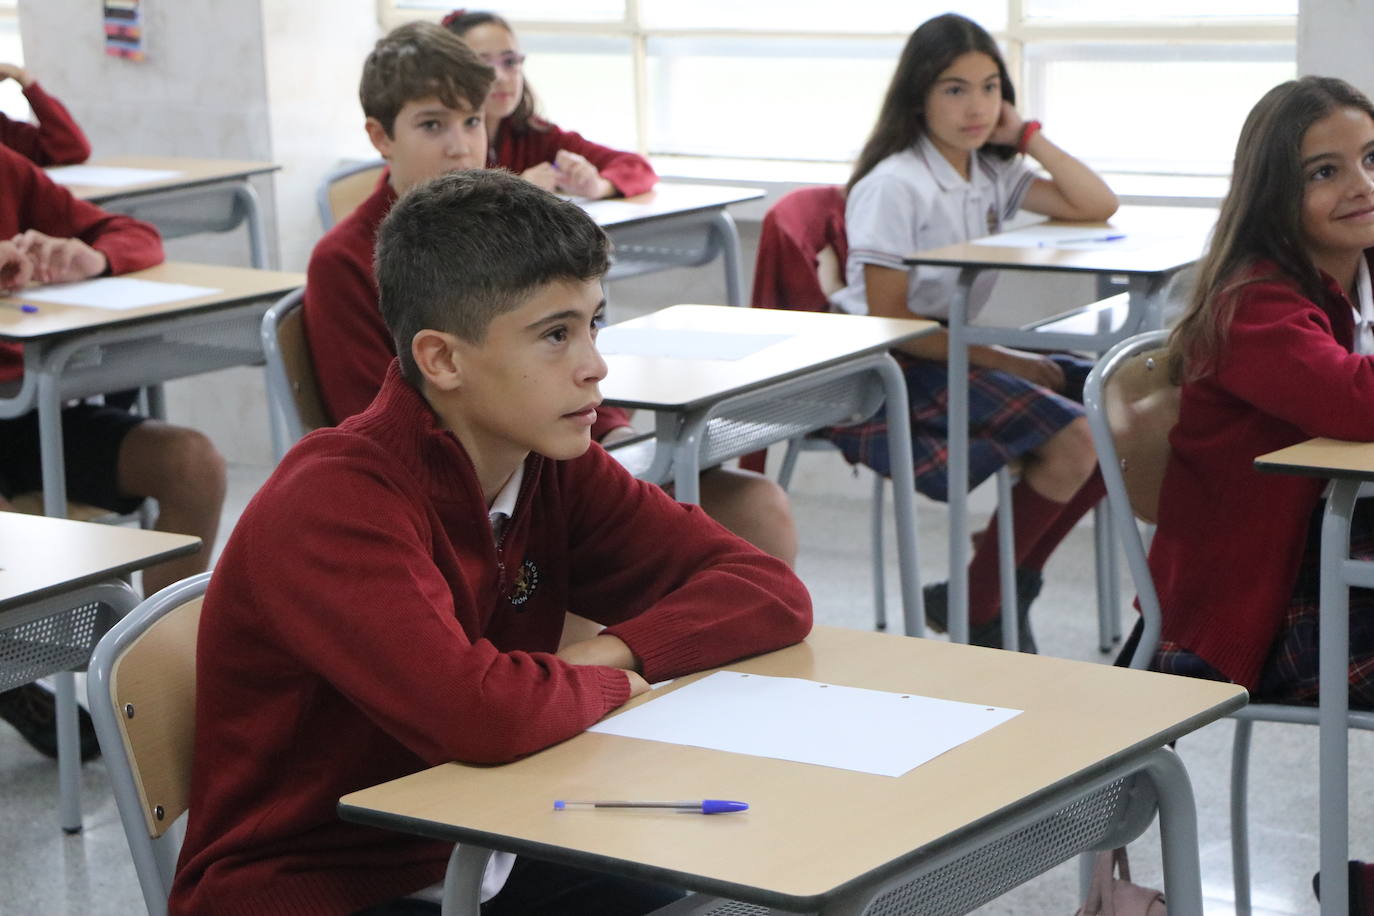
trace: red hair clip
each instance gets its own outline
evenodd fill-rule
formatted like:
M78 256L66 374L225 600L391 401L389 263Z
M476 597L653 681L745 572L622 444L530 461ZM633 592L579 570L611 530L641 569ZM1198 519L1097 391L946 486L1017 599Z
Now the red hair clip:
M467 14L468 11L464 8L461 8L453 10L444 16L441 21L441 25L446 28L450 27L456 21Z

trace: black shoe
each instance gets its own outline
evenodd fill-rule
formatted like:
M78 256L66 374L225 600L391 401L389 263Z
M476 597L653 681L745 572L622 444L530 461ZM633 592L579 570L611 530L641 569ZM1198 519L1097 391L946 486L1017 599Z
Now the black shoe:
M36 682L0 693L0 718L12 725L34 749L51 758L57 758L56 702L54 693ZM99 756L100 748L89 713L78 705L78 723L82 762L89 761Z
M1347 912L1352 916L1366 916L1371 913L1371 906L1374 902L1366 899L1363 871L1370 866L1360 860L1350 860L1348 864L1348 907ZM1318 901L1320 902L1320 872L1312 877L1312 886Z
M1037 647L1029 623L1028 615L1030 606L1039 593L1044 580L1039 570L1016 569L1016 592L1018 611L1018 629L1019 651L1035 654ZM931 630L938 633L946 633L948 628L948 584L940 581L923 587L926 623ZM1001 615L990 621L970 627L970 644L994 648L1002 648Z

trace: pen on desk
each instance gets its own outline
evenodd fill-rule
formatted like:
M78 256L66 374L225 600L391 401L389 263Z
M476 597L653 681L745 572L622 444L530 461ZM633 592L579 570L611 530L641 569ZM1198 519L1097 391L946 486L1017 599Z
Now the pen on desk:
M587 801L574 801L554 800L554 810L561 811L573 808L650 808L669 809L706 814L732 813L747 810L749 806L745 802L713 799L705 799L698 801L621 801L609 800Z
M37 313L40 310L37 306L25 303L0 303L4 307L15 309L27 314Z
M1038 243L1038 247L1052 247L1065 244L1109 242L1122 240L1126 238L1126 234L1111 234L1102 236L1085 238L1079 237L1073 237L1048 241L1043 241Z

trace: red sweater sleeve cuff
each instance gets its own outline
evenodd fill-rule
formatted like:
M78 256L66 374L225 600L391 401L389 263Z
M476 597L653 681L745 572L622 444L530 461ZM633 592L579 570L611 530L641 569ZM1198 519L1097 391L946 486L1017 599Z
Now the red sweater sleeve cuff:
M680 615L648 613L610 627L604 632L621 638L641 662L643 676L651 683L709 667L698 650L697 633L701 624Z
M599 679L601 692L605 705L602 715L617 708L625 703L630 698L630 690L629 681L624 672L618 668L604 667L596 667L596 671Z

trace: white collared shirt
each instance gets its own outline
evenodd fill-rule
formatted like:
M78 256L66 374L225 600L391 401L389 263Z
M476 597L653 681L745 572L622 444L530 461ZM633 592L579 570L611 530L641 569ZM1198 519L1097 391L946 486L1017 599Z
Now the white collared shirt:
M1355 323L1354 342L1354 353L1362 355L1374 354L1374 289L1371 285L1371 275L1367 259L1361 255L1358 264L1355 285L1353 306Z
M1017 212L1035 176L1022 157L1004 160L972 153L969 180L965 180L924 134L913 147L885 158L849 192L846 207L846 232L849 250L846 266L846 286L831 297L835 307L852 314L868 314L863 268L867 264L908 271L901 259L918 251L971 240L1000 231L1003 223ZM908 308L918 316L941 318L948 316L949 302L957 288L958 268L923 267L909 270ZM971 318L986 301L995 280L995 272L985 271L977 278L970 293L968 314Z
M497 494L488 510L488 514L494 537L499 540L506 524L512 515L517 501L524 474L524 463L522 462L503 487Z

